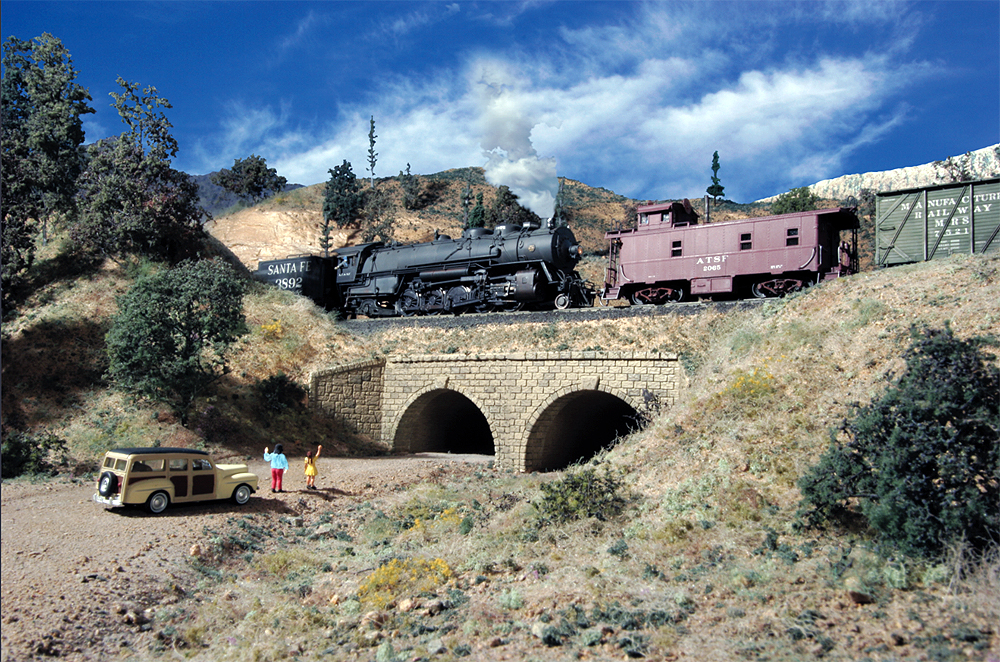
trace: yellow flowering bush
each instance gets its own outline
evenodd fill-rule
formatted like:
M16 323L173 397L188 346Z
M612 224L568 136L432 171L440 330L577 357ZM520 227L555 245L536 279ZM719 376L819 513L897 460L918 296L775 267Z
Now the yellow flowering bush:
M385 608L388 604L404 597L417 595L426 592L432 592L452 577L453 571L442 558L432 559L393 559L383 564L364 579L359 588L357 594L359 600L377 609Z
M281 321L282 320L276 319L269 323L263 324L260 327L262 335L266 340L273 340L280 339L283 335L283 329Z

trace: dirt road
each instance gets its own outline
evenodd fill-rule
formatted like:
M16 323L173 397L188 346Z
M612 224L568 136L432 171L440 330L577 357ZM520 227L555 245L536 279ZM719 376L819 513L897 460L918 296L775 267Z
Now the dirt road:
M197 579L188 561L195 546L203 543L209 531L221 529L235 513L272 513L276 518L316 510L333 511L422 480L447 467L461 470L487 463L491 457L424 453L405 457L355 459L321 458L317 491L306 491L299 462L293 462L282 495L269 492L269 469L263 461L250 463L250 469L261 478L260 492L243 508L229 501L173 507L157 517L138 509L107 509L91 501L94 483L65 478L42 483L4 482L0 494L2 521L2 661L55 657L72 660L92 659L103 654L116 655L137 637L149 636L146 610L169 604L196 590Z

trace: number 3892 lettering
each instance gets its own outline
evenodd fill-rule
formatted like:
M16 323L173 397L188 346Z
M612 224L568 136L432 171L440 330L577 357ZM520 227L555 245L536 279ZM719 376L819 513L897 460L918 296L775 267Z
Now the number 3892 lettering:
M290 277L288 278L280 278L275 280L274 283L279 289L300 289L302 285L302 277Z

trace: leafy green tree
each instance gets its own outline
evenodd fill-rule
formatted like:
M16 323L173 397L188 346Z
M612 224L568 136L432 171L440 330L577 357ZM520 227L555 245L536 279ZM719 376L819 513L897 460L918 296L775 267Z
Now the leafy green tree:
M706 192L713 197L713 200L717 200L719 196L722 196L724 192L724 188L721 184L720 180L717 175L720 168L719 157L718 151L715 151L713 155L712 167L711 168L713 172L712 181L712 185L707 188Z
M481 228L486 226L486 210L483 199L483 195L481 192L476 195L476 203L469 213L468 220L466 226L468 228Z
M776 215L805 211L814 210L819 199L808 187L798 187L778 196L772 204L772 213Z
M137 395L171 403L180 414L185 424L190 404L209 384L226 371L226 351L247 330L242 305L245 286L231 266L223 261L184 261L174 268L141 278L120 298L118 311L105 338L109 360L108 375L117 388Z
M350 163L345 160L342 165L329 170L331 177L326 185L323 212L324 223L321 229L320 246L326 257L330 248L330 235L331 223L335 223L341 228L357 227L364 201L364 197Z
M116 138L90 146L89 165L80 178L81 217L72 232L74 239L90 251L117 259L127 255L143 255L176 260L195 252L197 239L202 236L201 223L206 214L198 205L198 187L187 175L171 168L170 158L175 157L179 146L170 133L172 126L161 109L172 107L152 86L140 91L138 83L130 83L118 78L123 93L111 93L119 115L128 130Z
M81 116L95 111L86 103L92 99L87 90L75 82L77 75L69 53L58 39L47 33L29 42L10 37L4 42L2 59L3 75L0 82L0 147L2 151L0 175L2 190L2 286L4 306L11 304L10 296L33 261L36 235L40 226L44 242L49 216L73 210L76 181L83 167L83 157L80 147L84 139Z
M252 154L245 159L235 159L232 169L223 169L212 175L211 182L243 199L250 199L253 205L274 193L280 192L287 184L286 177L278 176L275 168L268 168L264 158Z
M403 205L405 209L412 210L417 209L420 199L420 184L418 178L411 173L411 167L408 162L405 172L401 171L399 177L403 198Z
M803 495L802 513L811 525L851 521L855 502L865 519L884 539L909 554L932 556L941 553L954 539L963 538L980 549L1000 539L1000 404L1000 370L982 350L984 339L958 340L947 325L943 330L911 329L912 343L904 355L906 370L881 396L866 406L855 405L851 417L840 426L844 444L834 439L820 461L798 482Z

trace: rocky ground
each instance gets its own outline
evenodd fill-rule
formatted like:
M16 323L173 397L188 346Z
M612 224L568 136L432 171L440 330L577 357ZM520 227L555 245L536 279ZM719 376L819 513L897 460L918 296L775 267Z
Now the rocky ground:
M233 516L250 513L272 515L275 523L317 508L335 512L420 481L442 470L460 472L481 466L487 457L422 454L408 457L360 459L320 458L319 491L305 491L303 477L295 471L290 472L285 493L272 495L268 487L269 469L263 461L252 461L249 468L261 477L261 489L244 508L227 501L172 507L158 517L139 509L107 509L90 501L95 489L92 479L61 479L43 483L4 481L2 491L2 657L4 661L57 657L68 660L89 660L104 656L117 656L132 648L145 649L154 634L156 611L196 594L198 578L189 561L199 555L208 531L222 530Z

